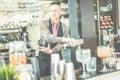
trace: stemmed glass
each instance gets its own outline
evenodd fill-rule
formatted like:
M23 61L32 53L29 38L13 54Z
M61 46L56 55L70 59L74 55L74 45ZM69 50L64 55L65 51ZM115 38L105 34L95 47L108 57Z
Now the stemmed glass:
M108 57L106 60L107 65L109 68L110 73L111 72L115 70L114 69L116 64L116 58L112 56L113 57Z
M81 51L77 51L76 54L76 60L81 63L82 63L83 69L83 74L78 77L80 78L87 78L87 75L85 67L87 60L88 62L91 58L91 53L90 49L82 49Z
M99 72L108 72L109 71L106 66L105 61L106 58L110 56L111 56L111 50L109 46L98 46L97 49L97 53L98 57L102 58L103 60L103 69Z

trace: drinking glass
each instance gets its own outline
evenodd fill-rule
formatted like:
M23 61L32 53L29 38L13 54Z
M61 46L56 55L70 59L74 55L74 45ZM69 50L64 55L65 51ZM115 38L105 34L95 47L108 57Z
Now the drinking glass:
M110 72L114 71L115 67L117 61L115 57L108 57L106 60L107 66L108 64L109 70Z
M90 60L86 62L86 69L90 77L91 76L95 76L96 74L96 63L97 65L96 61L96 57L91 57L91 59Z
M97 53L98 57L102 58L103 60L103 69L99 72L108 72L109 71L106 66L105 61L106 58L110 56L111 56L111 50L109 46L98 46L97 49Z
M86 62L86 69L88 72L92 72L96 71L96 57L92 57L89 61Z
M81 52L76 52L76 60L81 63L82 63L83 69L83 74L78 77L80 78L87 78L87 75L85 67L87 60L88 62L91 58L91 50L89 49L82 49Z

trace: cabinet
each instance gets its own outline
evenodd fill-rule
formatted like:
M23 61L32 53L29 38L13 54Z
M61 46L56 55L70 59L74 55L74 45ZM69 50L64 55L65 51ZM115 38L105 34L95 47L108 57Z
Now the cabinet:
M94 3L95 9L95 13L96 27L97 32L95 33L98 35L97 39L99 43L97 44L100 45L105 45L103 46L111 45L109 46L114 47L114 35L116 26L115 25L113 11L113 4L112 0L94 0L95 4Z

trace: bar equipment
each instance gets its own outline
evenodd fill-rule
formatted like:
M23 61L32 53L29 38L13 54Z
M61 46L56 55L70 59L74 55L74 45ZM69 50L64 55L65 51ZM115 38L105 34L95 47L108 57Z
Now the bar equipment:
M116 57L115 55L116 61L115 69L117 70L120 70L120 52L115 52Z
M9 21L8 23L0 25L0 43L5 43L3 44L10 42L10 41L19 40L19 36L18 36L21 31L21 30L18 24L16 24L12 21Z
M96 57L91 57L91 59L90 60L86 62L86 68L88 72L92 72L96 71Z
M40 80L40 76L41 78L40 73L40 72L38 60L36 57L30 57L27 59L28 63L30 63L32 66L32 71L34 75L33 80Z
M120 70L120 60L117 60L117 62L115 66L116 71L117 70Z
M111 50L109 46L98 46L97 49L97 53L98 57L99 57L103 59L103 69L99 71L102 72L108 72L109 71L106 66L105 61L106 58L111 56Z
M74 66L72 62L69 62L65 64L65 80L76 80L75 71L74 70Z
M12 41L8 43L7 42L6 46L9 50L9 60L11 64L15 66L18 65L22 64L26 64L26 53L25 52L27 48L26 47L26 43L23 41Z
M51 80L55 80L55 75L59 73L58 71L59 69L58 68L60 59L60 55L56 53L52 54L51 55L51 67L50 65L51 69L50 67L51 71L50 69L51 73Z
M14 80L34 80L32 69L32 68L31 64L23 64L25 65L20 65L16 67L14 76Z
M83 70L83 74L78 77L81 78L87 78L88 76L87 75L85 65L86 67L86 62L90 60L91 58L91 50L89 49L81 49L79 45L78 48L76 51L76 60L81 63L82 63Z
M110 72L114 71L115 70L115 66L117 62L117 58L116 58L113 56L106 58L106 63L108 67Z
M64 79L65 69L65 63L67 63L63 60L60 60L59 63L59 67L57 68L59 68L58 72L62 78L62 80Z
M62 51L61 52L62 59L66 61L67 62L71 62L71 48L67 47L67 44L64 44L64 47Z
M61 52L62 59L66 61L67 62L71 62L72 61L71 58L71 48L69 43L65 43L67 44L64 44L63 49ZM81 46L79 45L83 44L84 40L83 42L83 39L78 39L79 43L77 44L80 44L76 46Z
M46 42L45 40L41 39L39 40L38 41L38 45L41 46L45 46Z
M97 71L96 67L97 69L97 64L96 57L91 57L91 59L90 60L86 62L86 68L88 76L89 77L97 75L96 74L96 69Z

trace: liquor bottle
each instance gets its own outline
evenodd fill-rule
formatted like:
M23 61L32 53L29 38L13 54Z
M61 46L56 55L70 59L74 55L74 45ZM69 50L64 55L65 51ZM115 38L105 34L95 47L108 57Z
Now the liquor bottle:
M45 40L41 39L39 40L38 41L38 45L41 46L45 46L46 43Z

